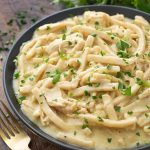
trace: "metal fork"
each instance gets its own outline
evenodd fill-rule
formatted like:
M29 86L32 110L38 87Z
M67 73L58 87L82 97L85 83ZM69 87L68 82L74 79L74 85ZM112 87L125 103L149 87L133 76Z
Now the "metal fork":
M12 114L3 102L0 99L0 136L8 146L10 149L15 150L30 150L30 147L29 149L28 145L30 141L30 137L27 134L22 128L19 124L17 120L14 118Z

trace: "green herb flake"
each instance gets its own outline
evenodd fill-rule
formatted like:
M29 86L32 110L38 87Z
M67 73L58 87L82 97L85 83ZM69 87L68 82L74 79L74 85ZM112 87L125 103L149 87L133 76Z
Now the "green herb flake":
M131 46L126 42L127 41L121 40L119 41L118 41L116 45L118 49L117 55L122 58L129 58L130 56L128 52L125 50Z
M128 111L127 113L130 115L134 114L133 113L133 111Z
M59 82L61 76L61 72L58 70L53 71L55 72L46 72L47 77L53 78L52 83L55 84L58 82Z
M109 70L113 67L109 64L107 66L108 71Z
M44 93L42 93L38 96L41 97L45 96L44 95Z
M140 133L138 132L135 133L137 134L135 135L140 136Z
M137 147L141 145L140 144L138 141L136 144Z
M90 93L89 92L85 90L84 92L85 96L90 96Z
M139 85L143 85L143 81L139 78L136 78L136 83Z
M122 72L126 75L130 76L128 77L132 77L134 76L130 73L132 72L126 71Z
M34 80L34 77L29 77L29 80L32 81Z
M122 94L127 96L131 96L131 86L127 87L123 84L123 83L119 82L118 88Z
M81 113L77 110L73 112L73 114L78 115Z
M144 114L147 119L148 117L150 116L146 113Z
M55 84L58 82L59 82L61 74L59 71L56 71L54 76L53 77L52 83Z
M107 54L103 51L100 51L100 55L103 56Z
M91 34L91 36L96 37L97 37L97 34Z
M112 138L108 138L107 140L109 144L110 143L112 142Z
M99 22L97 21L95 21L95 25L99 25Z
M100 85L100 83L96 83L92 85L94 85L94 87L99 87Z
M87 82L88 86L92 86L91 79L90 75L88 78L88 84Z
M146 128L149 129L150 129L150 125L149 127Z
M52 27L48 26L47 25L46 30L50 30L51 28Z
M85 118L84 117L84 122L81 128L83 129L88 128L89 128L88 120Z
M97 99L97 96L92 96L92 99L95 100Z
M60 58L64 60L67 60L68 58L67 54L65 52L61 51L59 52L58 53Z
M20 75L20 72L18 71L16 71L13 76L15 78L13 79L18 79Z
M116 75L117 78L122 78L123 76L122 72L117 72Z
M44 58L44 62L47 63L48 63L49 59L50 58Z
M25 83L25 80L21 80L21 83Z
M104 120L99 116L97 116L98 121L103 122Z
M116 112L120 112L121 111L121 107L119 106L114 106L114 108Z
M62 40L66 40L66 35L65 32L62 36Z
M150 110L150 106L146 105L147 109Z
M117 42L116 45L119 50L124 50L130 47L130 46L126 41L122 40L121 40Z
M77 131L74 131L73 135L74 133L74 137L75 135L76 137Z
M23 100L27 99L26 98L25 96L21 96L18 98L18 102L21 106Z

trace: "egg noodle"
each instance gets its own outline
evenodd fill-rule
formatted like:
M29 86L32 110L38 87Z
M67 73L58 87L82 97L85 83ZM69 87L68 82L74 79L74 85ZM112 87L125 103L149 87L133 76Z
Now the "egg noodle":
M83 15L71 17L60 22L47 24L39 27L35 32L32 39L22 44L19 54L15 60L16 64L16 70L14 74L14 87L17 98L23 112L45 132L58 139L84 148L103 149L114 149L134 147L144 144L150 143L150 23L140 16L136 16L133 20L126 18L122 14L118 14L111 16L103 12L85 11Z

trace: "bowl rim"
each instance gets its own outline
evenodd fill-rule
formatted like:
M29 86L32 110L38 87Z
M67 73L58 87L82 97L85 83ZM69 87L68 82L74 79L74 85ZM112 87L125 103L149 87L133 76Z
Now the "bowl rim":
M15 44L14 43L6 58L3 67L3 78L2 76L4 92L6 96L6 98L11 108L15 114L27 128L35 134L52 143L62 147L63 148L74 150L85 150L87 149L83 148L67 143L66 143L55 138L50 135L49 135L43 131L43 133L39 131L40 130L34 128L31 124L29 124L25 118L21 116L20 112L18 111L12 102L12 101L9 95L7 83L6 84L7 76L6 78L7 70L8 60L10 59L11 55L12 52L15 51L15 47L19 41L25 34L26 33L30 32L30 30L45 20L52 17L53 16L68 12L69 13L70 11L70 13L74 10L80 10L84 9L84 11L87 9L93 9L93 11L96 7L98 10L98 6L100 8L106 7L104 8L109 8L114 9L114 8L118 9L122 9L125 11L134 12L138 14L142 14L148 18L150 19L150 14L147 13L136 9L122 6L108 5L88 5L84 6L77 7L61 10L57 12L51 14L41 19L31 26L26 29L19 37L17 37ZM150 144L146 145L142 145L142 147L135 147L127 149L125 150L149 150L146 148L150 148ZM29 118L28 117L29 122L33 122L29 120ZM62 18L65 19L65 18L66 17ZM105 12L107 13L106 10ZM61 22L61 19L60 20ZM18 51L19 53L19 50Z

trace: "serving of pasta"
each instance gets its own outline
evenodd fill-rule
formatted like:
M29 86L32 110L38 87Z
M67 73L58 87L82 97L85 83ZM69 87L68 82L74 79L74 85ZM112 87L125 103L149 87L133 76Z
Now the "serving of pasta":
M103 12L85 11L83 15L71 17L60 22L47 24L41 26L35 31L32 39L22 44L19 54L15 60L16 66L13 83L16 96L23 112L26 116L41 128L46 133L60 140L83 148L101 150L109 149L112 150L134 147L150 143L150 26L149 22L140 16L136 16L133 20L126 18L123 14L118 14L111 16Z

